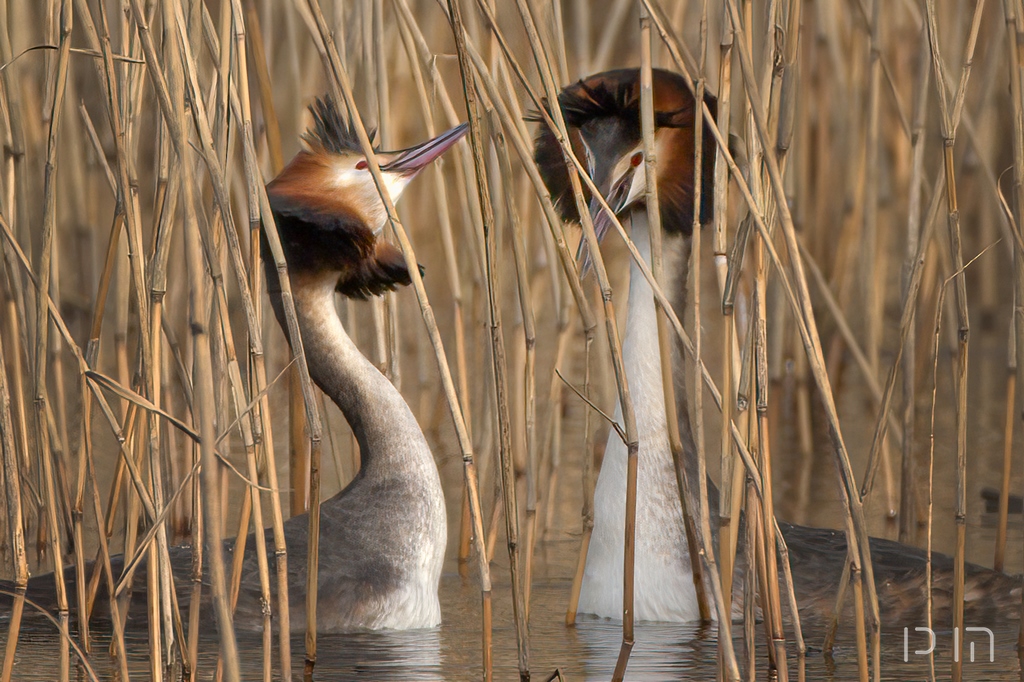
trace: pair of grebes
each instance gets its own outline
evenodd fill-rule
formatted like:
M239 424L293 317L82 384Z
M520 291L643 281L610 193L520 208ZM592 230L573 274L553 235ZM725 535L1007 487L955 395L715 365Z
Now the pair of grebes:
M444 499L436 465L424 435L402 395L354 345L336 314L335 293L362 299L411 283L403 253L379 237L388 217L355 134L329 98L312 104L313 125L304 137L308 144L267 187L288 267L297 318L312 380L341 408L359 443L362 467L347 487L321 506L318 631L431 628L442 621L438 590L447 537ZM637 493L634 615L639 620L685 622L699 617L675 469L669 445L653 292L637 265L632 262L623 361L635 408L639 446ZM558 98L577 156L587 159L591 176L627 229L641 256L650 262L651 250L644 200L645 179L641 138L639 70L627 69L599 73L564 89ZM692 232L694 199L694 124L701 111L682 76L655 69L653 83L661 222L667 234L683 240ZM621 619L627 455L625 444L610 437L595 491L595 520L579 602L578 613ZM847 557L845 537L836 531L779 524L789 550L795 592L802 616L819 617L830 611ZM894 542L872 538L870 548L883 625L922 623L927 596L925 551ZM965 595L967 620L988 623L1017 616L1020 606L1020 580L968 564ZM408 181L465 135L465 123L410 150L375 153L392 201L397 201ZM292 629L304 628L308 520L305 513L285 522ZM554 201L567 221L578 220L561 149L552 132L543 127L536 140L535 159ZM250 534L243 568L236 625L251 628L262 609L255 543ZM946 622L952 606L953 562L949 556L932 554L932 596L936 623ZM705 131L701 189L701 223L711 219L715 140ZM269 296L281 327L287 332L276 269L266 260ZM175 548L170 559L176 575L189 576L190 550ZM595 209L595 223L606 228L610 222ZM50 588L49 576L42 576L32 587ZM710 488L710 504L717 506L717 490ZM717 102L709 95L705 100L713 113Z

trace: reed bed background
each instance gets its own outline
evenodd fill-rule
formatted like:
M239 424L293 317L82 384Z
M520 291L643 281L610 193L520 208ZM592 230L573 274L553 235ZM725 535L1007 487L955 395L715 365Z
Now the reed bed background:
M839 626L857 631L860 679L880 676L880 627L866 542L869 533L946 551L969 561L1018 571L1022 560L1020 533L1008 532L1008 493L1021 488L1016 387L1024 362L1024 244L1019 227L1024 201L1024 103L1019 0L556 0L164 1L12 0L0 3L0 230L0 436L5 513L0 514L0 575L24 589L28 576L75 565L79 585L120 584L108 560L115 553L149 561L149 677L194 676L200 638L220 637L219 676L239 679L238 653L229 623L239 570L215 551L196 551L195 570L211 570L220 628L200 633L197 607L176 599L166 551L184 541L207 550L255 529L258 546L283 549L282 519L317 506L355 475L359 454L344 420L312 384L265 308L257 230L271 217L263 188L298 148L308 102L325 91L346 103L365 144L400 149L469 119L471 139L409 188L386 231L429 275L411 288L371 303L340 302L348 332L404 393L434 447L449 503L450 555L481 591L481 677L491 678L491 560L502 538L508 550L520 677L530 677L528 625L536 547L555 536L578 535L585 556L598 463L616 398L623 400L635 492L636 437L619 344L629 253L614 236L582 283L572 260L581 229L561 224L531 160L534 112L564 131L559 111L542 109L563 85L606 68L643 65L645 141L650 145L649 67L672 68L719 98L718 117L705 119L717 142L715 218L689 245L689 303L672 311L683 285L671 276L686 256L657 254L649 273L663 311L662 354L682 341L686 382L664 379L693 417L670 437L678 454L691 434L700 456L698 481L683 481L704 616L732 613L733 580L745 581L745 651L734 651L721 617L721 676L736 680L757 670L753 595L759 594L771 665L782 679L801 677L804 642L788 588L774 568L787 557L774 518L841 527L851 540L847 579L836 594L857 606L854 622L832 622L825 648ZM59 576L55 583L61 676L106 655L128 680L122 618L116 618L109 652L68 617L92 609L90 590L71 602ZM965 536L983 482L1002 484L994 557ZM263 678L291 679L291 641L275 635L271 617L287 631L287 610L275 602L264 618ZM6 636L1 680L11 679L25 601L18 596ZM705 468L722 488L721 518L709 517ZM732 575L737 541L761 559L745 575ZM1005 370L976 378L972 361L1005 357ZM282 562L260 565L263 591L284 578ZM635 633L627 617L616 677L625 671ZM304 648L307 673L318 657L315 625L308 625ZM969 432L996 421L1000 442L974 442ZM310 576L309 619L315 624L315 576ZM598 253L586 210L582 235ZM749 521L738 538L740 508Z

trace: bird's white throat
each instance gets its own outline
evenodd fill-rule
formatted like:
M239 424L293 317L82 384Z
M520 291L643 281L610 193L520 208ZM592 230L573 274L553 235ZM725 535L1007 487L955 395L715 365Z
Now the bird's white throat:
M676 622L696 620L699 616L674 465L668 439L667 422L657 327L657 313L652 290L637 264L631 261L629 297L623 344L623 361L634 408L639 442L634 577L634 614L637 619ZM611 432L595 492L595 525L588 553L578 612L618 619L622 618L624 536L627 459L626 445ZM650 265L651 247L645 209L641 208L630 213L631 237L643 259ZM615 420L622 423L622 407L617 404Z

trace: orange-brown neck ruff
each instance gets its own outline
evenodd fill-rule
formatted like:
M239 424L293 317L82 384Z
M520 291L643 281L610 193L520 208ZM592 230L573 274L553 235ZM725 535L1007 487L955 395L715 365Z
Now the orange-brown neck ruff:
M292 272L318 273L338 272L337 291L349 297L362 298L380 294L412 282L402 254L397 248L375 236L359 208L346 201L346 194L334 187L332 160L323 152L301 151L267 187L268 197L274 214L288 266ZM276 273L268 264L267 273L269 291L279 290Z
M699 112L694 106L694 99L683 76L660 69L653 69L653 84L655 122L658 138L658 187L663 227L665 231L690 235L693 223L694 145L694 119ZM629 132L622 141L622 148L628 151L640 144L641 138L639 99L639 69L608 70L564 88L558 97L574 152L581 161L585 158L581 130L614 118L626 124L622 128ZM535 159L547 187L564 220L575 222L579 220L560 146L552 132L542 125L535 142ZM703 136L700 223L709 222L713 216L713 202L715 139L705 125ZM713 116L717 111L717 98L706 93L705 100ZM541 120L535 114L531 120Z

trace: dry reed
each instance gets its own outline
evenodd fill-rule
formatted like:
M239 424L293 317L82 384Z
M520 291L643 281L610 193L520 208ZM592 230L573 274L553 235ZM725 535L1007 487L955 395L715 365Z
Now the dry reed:
M481 678L493 675L491 627L492 600L511 600L520 679L530 676L528 622L549 609L531 589L554 539L582 531L565 621L573 623L593 522L594 443L603 438L590 413L620 399L629 457L622 641L613 677L622 679L634 645L632 557L638 450L616 311L621 254L600 255L583 193L596 189L569 146L560 110L546 106L569 81L615 66L641 66L641 116L647 178L657 174L650 68L683 72L696 94L718 93L718 114L695 125L698 154L716 154L715 225L690 241L688 307L678 307L662 252L655 184L646 197L655 258L638 264L657 301L664 391L702 618L719 620L719 674L727 680L757 673L757 614L780 680L802 676L803 636L787 550L775 517L804 516L818 489L813 436L826 434L839 496L832 519L847 535L848 558L825 648L847 627L855 638L860 679L879 679L883 654L867 529L955 549L954 621L963 628L964 562L979 561L968 537L978 457L966 455L979 371L967 383L968 354L1011 340L997 398L1004 402L994 565L1019 566L1020 550L1007 505L1021 473L1014 449L1015 404L1024 369L1024 112L1018 0L995 3L805 3L798 0L615 1L602 13L583 0L519 0L512 4L399 0L327 4L316 0L130 3L0 2L0 226L0 448L4 497L0 575L14 580L0 680L14 679L28 573L55 569L56 676L107 657L122 679L202 675L204 575L212 576L221 677L245 677L231 625L244 545L252 532L264 601L258 670L264 679L292 677L283 494L291 494L291 513L311 509L305 621L307 671L317 661L317 507L327 491L346 483L357 448L334 427L308 376L265 187L295 146L304 104L325 87L344 101L365 149L372 120L384 145L431 136L469 116L473 141L407 196L410 234L385 198L392 231L410 266L419 314L401 293L372 308L350 306L345 324L407 397L437 453L447 494L462 520L453 557L474 563L481 596ZM597 281L597 300L573 263L573 243L535 167L524 111L537 111L561 142ZM145 669L131 668L124 630L135 568L147 561ZM262 256L279 268L293 347L290 359L263 316ZM936 412L953 417L955 510L940 508L936 420ZM71 631L70 619L93 610L104 585L113 618L109 649L87 625ZM964 270L964 256L989 246L998 234L1013 264ZM505 535L512 587L493 589L487 552ZM170 547L185 538L195 547L189 585L171 572ZM732 651L732 614L745 613L746 659ZM722 492L717 519L710 515L706 453ZM685 352L686 382L671 373L673 333ZM853 419L874 428L871 442L846 445ZM692 443L676 421L676 401L692 410ZM445 452L459 453L460 483L445 475ZM854 382L864 387L858 408L840 400ZM923 392L931 397L930 429L916 407ZM639 256L621 222L612 220L632 259ZM444 276L421 281L414 244L428 269ZM696 456L699 481L687 481L683 462ZM940 387L941 366L951 367L952 397ZM565 513L563 499L580 500L583 518ZM1002 169L1012 165L1012 188L1002 200ZM272 253L259 254L260 225L265 225ZM932 240L940 213L945 213L947 238ZM234 542L234 563L222 556L222 536ZM939 362L944 343L956 352L953 364ZM899 486L888 457L900 449ZM952 512L951 538L936 532ZM701 150L703 128L717 145ZM71 599L63 578L82 586ZM321 459L324 431L333 456ZM125 573L111 558L123 550Z

